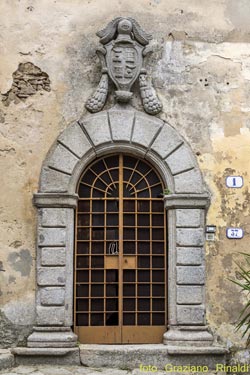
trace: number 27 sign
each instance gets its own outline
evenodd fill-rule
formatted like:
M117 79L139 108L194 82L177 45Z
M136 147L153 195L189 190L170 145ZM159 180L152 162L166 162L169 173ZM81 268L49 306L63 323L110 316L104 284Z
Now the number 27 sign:
M244 234L244 233L242 228L235 228L229 227L231 228L227 228L226 232L227 238L232 239L239 239L243 238Z

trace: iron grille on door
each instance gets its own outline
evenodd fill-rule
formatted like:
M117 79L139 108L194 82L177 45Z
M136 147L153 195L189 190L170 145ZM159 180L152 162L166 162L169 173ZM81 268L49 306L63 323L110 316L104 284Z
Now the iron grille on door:
M163 185L158 175L148 163L130 156L120 154L100 159L94 162L83 174L80 180L78 189L79 201L76 216L75 284L74 322L75 328L81 342L94 343L153 343L161 342L166 326L166 216L162 199Z

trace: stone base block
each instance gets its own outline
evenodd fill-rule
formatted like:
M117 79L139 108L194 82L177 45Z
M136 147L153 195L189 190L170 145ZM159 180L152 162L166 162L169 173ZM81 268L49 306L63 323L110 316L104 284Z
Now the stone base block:
M81 364L85 366L100 368L107 367L114 368L139 369L140 365L147 366L156 366L159 371L163 371L166 365L170 366L207 366L209 371L215 370L217 364L226 364L226 353L224 349L225 348L209 346L200 348L189 346L181 347L177 347L160 344L130 345L91 345L85 344L80 346L80 356Z
M77 343L77 336L72 332L70 328L65 330L60 330L55 328L48 331L44 331L42 327L40 331L38 327L36 327L33 332L28 338L27 342L27 346L31 348L67 348L76 347Z
M163 336L163 342L165 345L176 346L195 346L199 347L203 346L207 347L212 345L213 337L211 333L209 333L206 326L180 326L178 327L171 327Z
M15 361L17 365L34 365L38 364L59 365L80 365L80 361L79 348L33 348L17 347L12 349L12 352L15 356Z
M0 370L10 368L14 366L15 365L15 361L14 356L11 352L10 350L6 349L0 349Z

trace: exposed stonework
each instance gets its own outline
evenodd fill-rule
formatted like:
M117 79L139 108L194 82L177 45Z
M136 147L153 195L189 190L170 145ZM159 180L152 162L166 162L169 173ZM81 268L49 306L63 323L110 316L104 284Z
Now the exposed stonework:
M32 324L21 325L12 323L0 309L0 338L1 348L7 348L11 347L15 345L21 346L25 346L27 342L27 337L32 331Z
M47 91L51 91L50 84L50 80L48 74L42 71L41 69L30 62L25 63L20 63L17 70L13 74L13 81L11 89L6 93L2 95L2 100L4 105L8 106L13 100L16 104L21 101L26 99L30 96L36 94L36 92L43 90Z

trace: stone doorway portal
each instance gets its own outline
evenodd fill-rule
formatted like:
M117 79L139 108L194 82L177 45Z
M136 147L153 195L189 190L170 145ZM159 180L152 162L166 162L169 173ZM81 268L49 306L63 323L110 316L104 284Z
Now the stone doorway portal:
M79 199L76 214L75 284L74 305L74 322L75 330L81 343L161 343L163 335L166 330L167 286L166 268L167 261L166 214L163 199L164 186L160 178L150 164L138 158L122 154L116 154L111 156L99 159L90 165L84 172L79 182L78 191Z
M168 296L167 311L168 323L162 339L164 344L176 347L176 345L211 345L213 338L207 329L205 314L205 272L204 227L206 210L209 204L209 197L197 163L187 142L167 123L159 119L140 113L129 107L124 108L118 105L108 111L89 116L85 116L77 122L72 124L60 135L48 154L42 166L39 191L34 197L34 202L38 209L37 262L37 274L36 325L33 332L28 339L28 347L33 348L62 348L76 347L78 338L71 330L74 322L73 310L74 294L74 219L79 200L78 191L78 184L84 171L98 159L117 154L130 155L143 161L157 171L164 187L169 189L163 198L167 219L168 241L168 278L167 282Z

